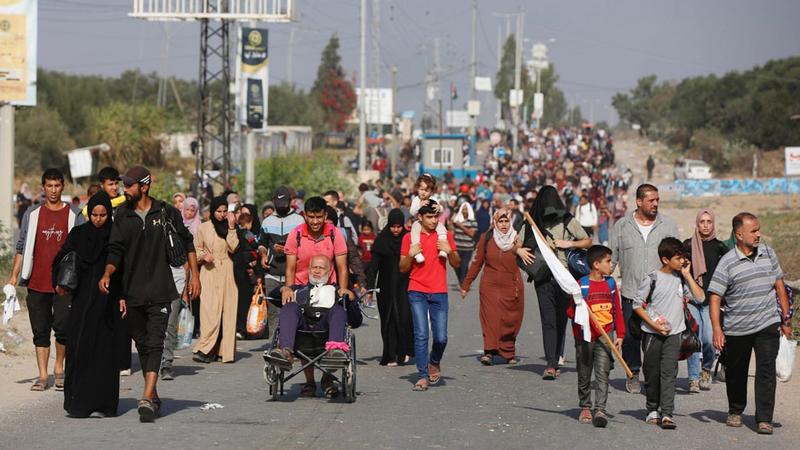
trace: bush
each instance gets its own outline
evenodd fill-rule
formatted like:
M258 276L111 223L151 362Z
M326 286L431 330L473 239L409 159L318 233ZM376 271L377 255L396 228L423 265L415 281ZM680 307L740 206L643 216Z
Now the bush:
M15 251L15 244L12 238L13 234L9 228L4 224L0 223L0 236L3 236L0 240L0 279L3 280L3 284L5 284L5 280L7 280L11 273Z
M728 143L724 136L716 129L711 129L705 128L697 131L693 134L691 142L692 149L688 152L690 156L701 159L709 164L715 172L727 172L730 168L730 161L726 153L728 148Z
M352 187L349 181L345 176L338 158L332 153L316 151L307 155L284 155L256 161L255 185L256 197L259 205L269 199L278 186L290 186L297 191L304 190L307 197L320 194L328 190L348 190Z

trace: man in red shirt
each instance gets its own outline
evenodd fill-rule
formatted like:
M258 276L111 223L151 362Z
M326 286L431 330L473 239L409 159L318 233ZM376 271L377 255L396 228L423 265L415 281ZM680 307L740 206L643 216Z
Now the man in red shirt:
M422 226L419 244L410 245L410 233L404 236L401 246L399 270L404 273L410 272L408 294L414 329L416 363L419 375L419 379L413 390L424 391L428 389L429 384L436 384L441 376L440 364L447 341L448 292L446 263L438 256L440 251L446 252L449 264L455 269L459 268L460 262L452 232L448 232L446 241L439 241L436 229L439 222L439 213L435 210L436 201L431 200L419 210L420 222ZM431 331L433 335L433 345L429 356L428 352L429 316ZM425 257L424 263L419 263L413 258L421 252Z
M71 303L71 297L57 295L54 291L52 277L53 260L66 240L71 227L84 223L84 219L79 210L60 200L64 185L64 176L58 169L46 169L42 177L42 185L45 195L44 203L28 209L23 218L17 243L12 272L8 284L16 286L19 278L20 285L29 287L26 300L36 351L39 376L30 389L36 391L44 391L48 385L48 364L50 352L50 332L54 331L56 342L56 359L54 367L55 388L63 391L66 332Z

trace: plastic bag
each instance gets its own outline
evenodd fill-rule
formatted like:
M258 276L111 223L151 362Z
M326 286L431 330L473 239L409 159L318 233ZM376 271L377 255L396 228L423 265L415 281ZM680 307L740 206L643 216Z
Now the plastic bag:
M789 340L783 335L780 338L780 344L777 358L776 359L776 378L782 382L788 382L791 377L793 368L795 361L795 354L797 343L798 342Z
M183 349L191 346L192 338L194 331L194 318L191 310L187 307L182 307L179 317L178 326L176 349Z
M261 336L266 331L268 316L266 299L263 295L263 291L260 284L258 285L253 296L248 312L246 324L246 330L249 335L254 336Z

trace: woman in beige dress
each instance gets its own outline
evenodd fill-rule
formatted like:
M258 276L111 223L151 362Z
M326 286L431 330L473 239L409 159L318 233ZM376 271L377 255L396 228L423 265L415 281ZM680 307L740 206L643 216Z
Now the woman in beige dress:
M202 224L198 227L194 242L198 260L201 264L200 280L203 287L200 299L200 337L195 346L193 360L198 362L209 363L221 357L222 362L232 362L235 356L236 324L238 292L234 277L233 264L230 256L239 245L239 239L235 229L236 221L234 214L228 211L225 197L217 197L212 200L210 209L211 217L209 221Z

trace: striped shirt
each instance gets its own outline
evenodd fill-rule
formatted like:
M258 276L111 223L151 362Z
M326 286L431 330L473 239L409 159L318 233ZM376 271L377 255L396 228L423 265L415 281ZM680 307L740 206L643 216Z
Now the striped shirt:
M475 247L475 240L467 234L458 226L454 226L453 229L454 238L456 245L458 251L473 251ZM477 221L465 219L460 223L466 227L475 230L477 233Z
M773 249L762 243L757 249L757 256L752 260L746 256L736 247L721 258L708 287L708 292L722 296L725 307L722 319L725 335L738 336L752 334L781 321L776 305L775 281L784 277L782 270Z

